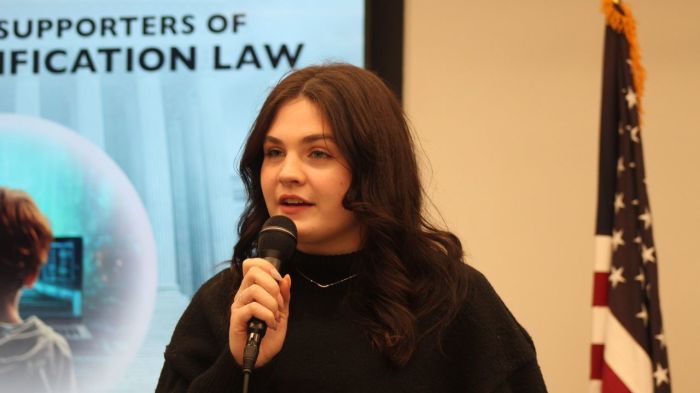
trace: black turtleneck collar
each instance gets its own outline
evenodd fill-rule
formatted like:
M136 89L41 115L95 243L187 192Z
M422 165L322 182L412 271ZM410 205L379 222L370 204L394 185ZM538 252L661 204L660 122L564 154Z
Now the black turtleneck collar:
M326 283L337 281L347 277L357 270L357 264L360 258L360 251L356 252L338 255L321 255L309 254L296 250L289 262L284 265L283 274L298 271L317 282Z

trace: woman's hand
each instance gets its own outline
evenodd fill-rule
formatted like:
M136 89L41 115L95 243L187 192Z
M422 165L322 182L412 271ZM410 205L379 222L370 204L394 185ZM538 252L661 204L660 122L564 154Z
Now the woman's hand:
M229 333L229 347L234 358L239 365L243 365L243 353L247 338L247 329L249 320L255 317L267 324L267 332L261 343L258 357L256 361L255 367L259 367L265 364L278 354L282 347L286 335L289 313L291 278L287 274L283 279L272 264L262 258L251 258L244 261L242 266L244 276L231 306L231 315Z

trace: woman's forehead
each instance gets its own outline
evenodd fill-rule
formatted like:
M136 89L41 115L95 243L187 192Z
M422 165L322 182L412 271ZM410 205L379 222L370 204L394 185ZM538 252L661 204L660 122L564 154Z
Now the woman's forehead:
M268 131L267 129L265 140L278 140L278 141L295 139L304 142L315 142L321 139L326 139L331 140L335 137L333 131L323 113L316 104L304 97L298 97L281 105L277 111Z

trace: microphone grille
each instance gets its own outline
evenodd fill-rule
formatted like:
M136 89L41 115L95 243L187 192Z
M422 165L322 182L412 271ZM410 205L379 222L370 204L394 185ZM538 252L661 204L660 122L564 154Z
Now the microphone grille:
M271 217L264 223L258 237L258 244L257 246L260 256L274 256L281 260L288 259L293 254L296 247L297 239L297 229L293 221L287 217L279 215ZM271 255L271 253L276 254L278 255Z

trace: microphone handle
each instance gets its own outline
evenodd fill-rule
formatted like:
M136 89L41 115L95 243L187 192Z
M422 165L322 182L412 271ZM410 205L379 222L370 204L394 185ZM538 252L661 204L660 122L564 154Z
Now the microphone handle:
M250 373L254 367L259 351L259 347L262 340L266 333L267 326L265 322L254 317L249 320L247 331L248 337L244 350L243 363L243 369L244 373ZM272 264L278 271L282 263L280 259L272 256L264 256L263 258Z
M260 334L260 340L263 338L266 332L266 323L254 317L249 320L247 334L248 332L249 337L251 333L255 333ZM279 258L272 256L263 256L262 258L269 262L270 262L278 271L281 265L281 261ZM263 250L262 254L265 255L267 250Z

